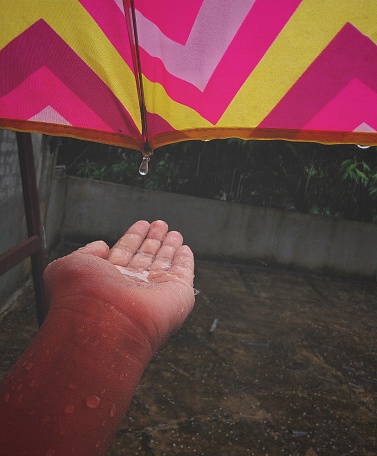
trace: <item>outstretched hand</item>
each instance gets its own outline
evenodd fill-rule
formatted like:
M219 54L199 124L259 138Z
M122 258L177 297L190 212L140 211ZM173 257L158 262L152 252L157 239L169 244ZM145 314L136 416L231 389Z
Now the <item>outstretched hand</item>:
M0 397L5 398L0 404L0 453L16 455L58 455L77 454L84 456L104 454L131 400L140 378L152 355L162 344L184 321L194 305L193 272L194 266L193 255L189 247L182 245L182 236L176 231L168 232L167 223L160 221L153 222L139 221L132 226L111 249L102 241L93 242L71 254L55 261L46 268L44 277L51 306L45 321L36 336L0 386Z
M52 307L71 306L75 303L74 297L90 298L102 301L116 310L147 337L153 351L157 350L161 345L183 322L192 309L194 302L193 280L194 276L194 261L192 251L188 246L182 245L183 239L181 234L175 231L169 231L166 222L156 221L151 224L145 221L139 221L130 227L111 249L102 241L93 242L71 254L50 264L45 273L45 280L51 300Z

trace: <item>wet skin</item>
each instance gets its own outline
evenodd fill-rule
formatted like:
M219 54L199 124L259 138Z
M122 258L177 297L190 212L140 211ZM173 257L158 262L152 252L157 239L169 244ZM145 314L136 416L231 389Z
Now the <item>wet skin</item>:
M168 230L167 223L160 221L153 222L139 221L134 224L111 249L102 241L92 243L67 256L52 263L47 267L44 277L49 297L50 309L46 319L32 343L11 370L0 387L0 455L31 455L35 456L72 455L104 455L131 400L140 378L150 359L172 333L178 329L192 309L194 302L194 260L190 248L182 245L181 233Z

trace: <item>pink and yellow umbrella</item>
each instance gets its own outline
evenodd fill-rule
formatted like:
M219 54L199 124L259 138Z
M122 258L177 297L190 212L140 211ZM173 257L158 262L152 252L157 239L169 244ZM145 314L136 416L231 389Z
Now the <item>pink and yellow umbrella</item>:
M15 2L3 2L0 29L0 127L22 131L35 131L53 135L69 136L139 149L146 153L162 145L183 140L234 137L246 139L278 139L332 143L377 144L377 9L374 0L220 0L43 0L33 1L19 0Z

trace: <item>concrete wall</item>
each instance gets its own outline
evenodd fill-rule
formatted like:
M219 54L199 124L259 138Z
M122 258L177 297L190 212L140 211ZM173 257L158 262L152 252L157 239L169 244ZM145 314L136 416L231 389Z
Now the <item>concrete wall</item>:
M13 247L20 241L27 238L27 234L21 180L19 168L18 152L15 132L6 130L0 130L0 252L2 253ZM51 154L44 138L38 134L32 135L37 181L40 195L42 223L45 219L51 190L51 181L55 160L55 155ZM30 261L26 260L0 277L0 311L10 296L24 280L28 279L30 272ZM60 233L62 219L58 228Z
M155 219L165 219L171 228L182 232L186 243L190 245L198 257L210 258L222 261L231 260L246 262L256 262L317 271L353 274L376 278L377 270L377 225L313 216L277 210L260 208L161 192L145 190L102 182L68 177L67 182L66 205L63 229L63 235L66 239L79 242L97 239L102 239L112 242L120 236L125 228L137 220L144 219L151 221Z
M26 237L26 232L21 182L19 171L19 165L17 151L16 137L15 133L5 130L0 130L0 234L0 252L3 252L14 246L17 242ZM27 275L27 269L23 263L0 277L0 298L2 303L8 297Z

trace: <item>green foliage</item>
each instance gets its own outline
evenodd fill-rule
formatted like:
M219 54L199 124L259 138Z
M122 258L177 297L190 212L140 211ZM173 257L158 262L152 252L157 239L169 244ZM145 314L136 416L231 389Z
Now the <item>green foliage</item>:
M77 171L77 175L81 177L99 180L104 180L106 176L106 170L107 172L106 166L100 166L95 162L88 160L90 159L85 159L85 161L78 164Z
M341 163L341 167L343 179L352 183L353 181L356 185L360 185L368 189L369 194L372 195L376 194L377 190L377 166L373 171L371 168L366 162L362 161L358 161L358 157L354 157L353 159L348 159Z
M150 173L146 176L140 176L138 170L141 160L140 152L100 144L64 139L59 155L59 164L65 164L69 174L156 190L180 193L202 197L315 214L342 217L353 220L377 221L377 156L375 148L359 150L354 146L328 146L312 143L298 143L279 141L246 141L233 138L228 140L194 141L169 145L155 150L150 162Z

